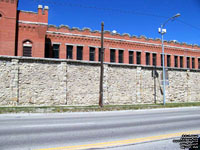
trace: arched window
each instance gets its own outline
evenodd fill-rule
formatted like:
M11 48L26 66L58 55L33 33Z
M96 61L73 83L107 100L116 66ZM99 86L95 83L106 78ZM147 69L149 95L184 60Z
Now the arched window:
M23 43L23 56L30 57L32 57L32 42L28 40L24 42Z

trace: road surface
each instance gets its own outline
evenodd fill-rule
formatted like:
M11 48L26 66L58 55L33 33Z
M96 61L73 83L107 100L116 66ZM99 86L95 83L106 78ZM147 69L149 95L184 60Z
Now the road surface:
M178 108L164 109L142 110L124 111L102 112L71 113L49 114L4 114L0 115L0 150L35 150L44 149L48 150L79 149L108 149L113 150L152 149L180 149L179 143L173 143L172 140L177 139L183 134L200 134L200 107L191 107L189 108Z

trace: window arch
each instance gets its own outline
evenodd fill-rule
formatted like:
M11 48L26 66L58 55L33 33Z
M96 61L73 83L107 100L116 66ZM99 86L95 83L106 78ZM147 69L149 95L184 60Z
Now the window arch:
M28 57L32 57L32 42L28 40L27 40L23 42L23 56Z
M0 10L0 20L3 20L5 15L4 11ZM0 0L0 1L1 1L2 0Z

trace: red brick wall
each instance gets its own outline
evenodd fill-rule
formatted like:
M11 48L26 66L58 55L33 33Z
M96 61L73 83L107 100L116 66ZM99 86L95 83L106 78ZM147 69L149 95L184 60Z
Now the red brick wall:
M23 41L24 43L27 39L28 40L32 42L32 57L44 57L45 51L44 53L45 43L45 35L47 28L47 26L43 25L33 25L21 24L19 25L18 44L18 56L23 56Z
M3 0L5 1L0 1L0 13L2 16L0 20L0 55L9 55L14 56L15 54L15 40L16 26L17 8L17 0L6 0L8 1Z
M150 65L152 65L152 54L153 52L157 54L157 66L161 66L161 60L160 56L162 52L161 44L161 40L155 40L147 39L143 37L139 38L134 37L130 37L127 35L122 36L117 34L118 35L113 35L106 31L104 35L105 59L104 57L105 62L110 62L110 49L115 49L116 51L115 55L116 59L115 59L118 64L118 52L120 49L124 50L124 63L129 64L129 57L128 50L134 50L134 64L136 64L136 52L139 51L141 52L141 65L146 65L146 52L150 52ZM100 32L91 32L87 29L81 31L77 29L70 29L66 26L62 26L58 28L54 27L49 27L48 30L47 37L51 39L52 42L59 43L61 44L60 49L60 58L66 59L66 44L73 45L73 59L76 59L76 45L83 45L83 60L89 60L89 47L96 47L95 52L97 57L98 49L101 45L100 36ZM167 55L170 55L171 63L171 67L174 67L174 55L184 56L184 68L186 68L186 60L185 62L186 56L195 57L195 68L198 68L197 58L200 57L200 49L198 46L193 46L171 42L164 42L164 45L173 46L169 47L165 46L165 66L167 66ZM129 41L134 41L139 42L137 43L131 42ZM92 37L86 37L85 35L90 36ZM112 40L116 38L118 40ZM193 50L185 49L189 48ZM199 51L194 51L198 49ZM141 42L146 42L144 43L140 43ZM54 33L50 32L53 31ZM178 47L180 48L173 48ZM99 59L94 59L97 60ZM178 64L179 66L179 61Z
M19 14L19 20L22 21L38 22L43 23L48 23L48 9L46 9L38 8L38 12L37 13L33 12L20 11Z
M49 57L52 57L52 49L53 43L60 44L59 58L66 59L66 45L73 45L73 59L77 60L76 59L77 55L77 46L82 44L83 48L83 60L89 61L89 47L95 47L95 61L98 61L98 55L101 44L100 38L101 36L100 32L96 31L91 32L90 29L86 28L82 30L75 28L70 29L69 27L65 26L56 27L52 26L47 26L48 22L48 9L42 9L40 6L37 13L20 11L19 10L18 30L17 28L18 34L18 55L23 57L23 42L28 40L32 42L32 57L45 57L45 39L50 39L49 45L46 47L49 47ZM143 36L139 37L131 37L127 34L119 35L121 34L114 34L114 35L107 31L105 31L104 36L104 45L105 49L104 60L106 62L110 62L110 49L115 49L115 59L117 64L118 62L119 50L124 50L123 57L124 63L129 64L129 50L134 51L134 59L133 61L136 65L136 55L137 51L141 52L141 65L146 65L146 52L150 52L150 65L152 65L152 54L155 53L157 54L157 66L161 66L161 60L160 56L162 52L161 43L159 39L155 40L151 39L148 39ZM0 55L14 55L15 46L16 20L16 12L17 4L16 0L11 4L11 0L7 2L0 0L0 12L3 16L0 21ZM186 68L186 57L195 58L195 68L198 69L198 62L197 60L200 56L200 47L172 42L164 42L165 48L165 66L167 66L167 55L170 55L171 59L171 67L174 67L174 55L183 56L183 67ZM178 56L178 66L180 66L180 59ZM192 58L190 61L190 66L192 69Z
M48 10L46 9L38 8L38 13L28 12L24 12L20 11L19 14L19 19L18 38L18 56L23 56L23 42L27 40L31 41L32 43L32 57L44 57L45 55L45 37L47 29L48 19Z

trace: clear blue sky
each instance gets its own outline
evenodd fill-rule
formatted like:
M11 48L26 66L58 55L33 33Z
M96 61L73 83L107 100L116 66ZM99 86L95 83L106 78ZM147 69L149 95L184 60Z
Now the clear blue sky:
M160 34L158 34L158 28L167 18L171 17L177 13L180 13L181 15L177 20L170 22L166 25L167 32L164 37L165 40L176 40L180 42L186 42L189 44L196 44L200 45L200 0L19 0L19 10L33 11L37 12L37 8L38 4L46 5L49 6L49 24L52 24L58 26L62 24L67 25L70 27L78 27L81 29L84 27L88 27L94 30L101 30L101 22L104 21L105 29L110 31L115 30L120 34L127 33L138 36L143 35L149 38L160 38Z

